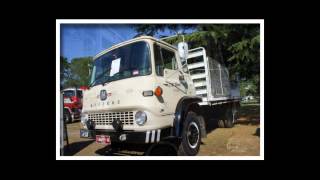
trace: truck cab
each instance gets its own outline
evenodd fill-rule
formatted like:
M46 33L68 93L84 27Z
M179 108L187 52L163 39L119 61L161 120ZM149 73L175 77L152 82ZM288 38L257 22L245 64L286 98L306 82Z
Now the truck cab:
M81 116L82 129L80 131L80 136L84 138L91 138L96 139L96 142L111 145L115 142L126 143L153 144L172 139L177 143L178 150L181 155L196 155L199 150L201 138L204 134L204 121L201 115L200 110L201 97L196 96L196 91L185 61L181 56L177 48L163 41L147 36L142 36L116 45L100 53L94 57L93 67L89 89L83 92L83 106Z
M63 110L64 121L68 123L73 122L76 120L80 120L80 117L82 108L82 104L83 92L86 88L87 87L82 87L78 88L67 88L62 91L63 95L63 104L64 112Z

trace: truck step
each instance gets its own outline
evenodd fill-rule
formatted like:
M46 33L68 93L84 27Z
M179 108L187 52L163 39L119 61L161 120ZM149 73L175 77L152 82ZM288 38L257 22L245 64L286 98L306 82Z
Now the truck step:
M201 67L204 67L205 66L204 62L196 62L198 63L188 64L188 69L193 69Z
M197 79L206 78L206 77L205 73L201 73L199 74L191 75L191 78L192 80Z
M197 90L196 93L196 95L207 94L207 90Z
M206 81L202 81L198 82L194 82L194 87L196 87L207 86Z

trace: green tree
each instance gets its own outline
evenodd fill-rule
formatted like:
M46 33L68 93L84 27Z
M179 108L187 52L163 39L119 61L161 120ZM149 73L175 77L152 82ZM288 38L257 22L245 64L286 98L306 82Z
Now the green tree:
M244 80L240 81L240 94L242 97L250 95L253 96L259 96L260 85L260 81L258 77L257 79L258 76L256 76L253 78L248 80Z
M90 68L92 65L92 57L83 57L79 58L75 58L71 60L70 65L70 75L66 82L65 83L65 87L72 87L77 86L75 87L83 86L87 86L89 82L89 76Z
M67 59L68 58L62 57L64 56L60 56L60 81L62 86L63 86L65 81L68 79L69 79L70 75L70 65Z
M133 27L136 31L137 32L137 36L144 35L153 36L157 33L159 32L163 32L165 29L169 29L169 31L176 33L178 33L178 31L181 31L181 33L184 33L185 30L189 28L194 28L197 26L194 24L140 24L138 25L133 25Z

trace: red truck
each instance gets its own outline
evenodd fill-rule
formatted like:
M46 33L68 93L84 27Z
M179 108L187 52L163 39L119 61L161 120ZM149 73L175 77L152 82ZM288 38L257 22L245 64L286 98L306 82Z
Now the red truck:
M63 90L64 109L63 112L64 121L67 123L70 123L75 121L76 120L80 120L81 115L82 105L83 91L87 89L87 87L83 86L79 88L67 88Z

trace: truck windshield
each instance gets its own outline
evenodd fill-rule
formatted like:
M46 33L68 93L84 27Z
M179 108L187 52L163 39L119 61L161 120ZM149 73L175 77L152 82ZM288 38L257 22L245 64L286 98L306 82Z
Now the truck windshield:
M138 42L126 45L113 50L101 56L94 61L94 64L91 77L90 85L93 86L100 84L131 77L140 76L151 74L150 56L150 52L148 44L143 41Z
M75 96L75 92L72 90L66 90L68 91L64 91L64 97L70 97Z

